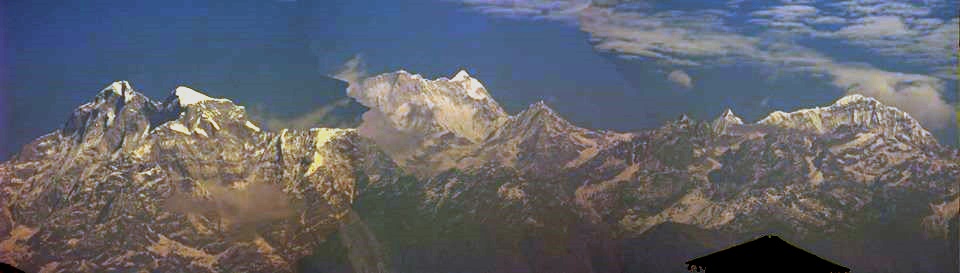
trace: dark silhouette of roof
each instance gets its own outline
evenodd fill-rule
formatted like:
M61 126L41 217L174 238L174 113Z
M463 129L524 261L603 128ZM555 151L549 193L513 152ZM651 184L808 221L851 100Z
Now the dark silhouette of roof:
M0 262L0 273L25 273L25 272L11 265L4 263Z
M804 272L815 273L838 272L845 273L850 272L849 268L834 263L817 256L793 245L783 240L777 236L767 235L751 241L744 243L686 262L688 270L696 272L703 271L711 273L728 272Z

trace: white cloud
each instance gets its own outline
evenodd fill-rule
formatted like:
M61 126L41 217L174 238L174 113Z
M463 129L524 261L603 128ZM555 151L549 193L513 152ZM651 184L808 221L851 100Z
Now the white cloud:
M349 119L345 119L337 120L337 117L330 115L338 108L347 106L353 100L350 98L343 98L335 101L329 104L320 106L304 114L289 118L267 117L265 121L268 128L306 129L320 127L341 127L341 125L351 124L353 121Z
M922 35L898 48L899 53L914 53L910 55L913 61L928 64L935 69L934 74L940 78L957 80L957 62L960 57L960 47L958 47L958 41L960 41L960 19L954 17L954 19Z
M846 24L847 20L841 17L833 16L820 16L822 17L817 17L809 21L809 23L820 25L841 24Z
M596 48L603 51L609 51L661 59L674 64L700 64L693 58L712 57L721 57L740 54L749 54L755 50L754 44L757 40L737 35L729 35L719 27L717 16L698 14L663 13L649 15L632 12L617 12L607 9L591 8L581 13L580 19L581 29L590 34Z
M921 18L919 19L911 20L908 22L911 26L912 29L921 30L927 30L935 28L940 26L944 23L941 19L935 18Z
M877 16L875 17L868 17L860 19L854 24L846 27L838 31L837 34L853 38L882 38L894 36L903 36L912 34L912 33L900 17L894 16Z
M679 86L683 87L690 90L693 86L693 81L691 77L685 72L681 70L675 70L667 75L668 80Z
M956 79L956 73L943 73L947 71L954 70L958 59L958 51L957 42L960 38L960 19L955 18L946 23L941 24L942 20L930 18L911 20L910 27L897 17L888 17L872 17L861 19L859 24L852 25L833 33L818 33L821 37L834 38L840 38L851 44L861 46L883 56L907 63L922 64L929 68L930 72L941 78L948 79Z
M787 32L792 35L800 33L811 33L816 31L806 24L816 18L820 12L816 7L806 5L792 5L775 6L767 9L752 12L749 14L755 18L748 20L752 24L765 27L778 33Z
M818 13L818 9L812 6L800 5L786 5L784 6L778 6L770 9L752 12L750 15L760 17L768 17L780 20L796 20L801 18L813 16Z
M876 98L886 104L895 106L907 112L926 126L932 128L941 128L950 124L953 116L953 108L940 97L940 91L944 88L941 80L929 76L895 73L869 68L847 67L835 67L830 70L834 77L834 83L840 86L849 86L848 93L857 93Z
M806 24L794 21L773 21L761 19L753 19L749 21L756 25L767 27L771 34L777 34L781 38L792 38L798 36L795 34L806 33L812 33L817 32Z
M833 4L833 6L839 6L845 8L846 11L857 16L879 16L883 15L896 16L926 16L931 12L930 8L916 6L908 2L888 1L845 1Z
M514 1L510 0L464 0L464 3L479 6L481 11L485 13L503 15L543 15L552 14L556 15L563 14L574 14L590 6L593 2L589 0L549 1L551 0Z
M731 8L732 9L739 9L741 5L745 0L731 0L726 3L727 7Z

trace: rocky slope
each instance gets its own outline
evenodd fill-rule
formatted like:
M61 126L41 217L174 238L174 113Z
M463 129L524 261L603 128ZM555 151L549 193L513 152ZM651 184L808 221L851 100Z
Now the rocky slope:
M712 121L696 121L685 116L654 129L629 134L576 127L540 101L513 116L501 109L478 80L461 71L453 77L431 80L402 71L368 78L349 88L348 94L369 109L358 129L317 129L266 131L247 119L244 108L181 86L164 102L149 100L124 82L116 82L76 110L61 129L38 139L0 167L0 260L43 272L159 271L304 272L396 271L403 272L668 272L683 270L682 260L772 231L860 272L954 272L957 268L957 233L960 191L960 150L941 145L908 114L861 95L846 96L827 106L787 113L776 112L756 123L746 123L729 109Z
M375 150L352 129L326 129L263 131L246 118L244 108L224 99L213 99L186 87L179 87L165 102L154 101L137 92L126 82L116 82L101 91L92 101L77 108L61 129L44 136L25 146L16 157L0 165L0 260L13 263L31 272L279 272L290 271L299 258L311 253L312 246L334 231L356 197L358 179L373 182L391 179L394 167L387 157Z

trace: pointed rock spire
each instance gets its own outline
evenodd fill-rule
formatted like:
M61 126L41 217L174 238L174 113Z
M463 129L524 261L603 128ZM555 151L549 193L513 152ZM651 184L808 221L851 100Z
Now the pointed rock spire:
M727 132L729 127L743 125L742 119L735 115L731 109L727 108L720 116L712 122L713 131L717 134L723 134Z

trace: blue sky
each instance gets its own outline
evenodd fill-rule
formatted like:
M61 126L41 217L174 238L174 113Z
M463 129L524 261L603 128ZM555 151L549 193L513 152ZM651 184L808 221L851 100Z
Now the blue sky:
M361 55L368 73L375 74L403 69L430 77L450 76L463 68L482 81L490 93L512 114L541 99L576 124L589 128L628 131L654 127L685 112L698 119L712 119L728 106L747 121L756 121L775 109L789 110L827 104L848 92L865 93L910 112L945 143L956 144L956 127L951 109L957 100L956 64L957 2L949 1L880 2L876 1L609 1L439 0L405 1L360 0L298 1L175 1L152 2L118 1L3 2L0 30L2 37L0 152L4 158L26 142L60 126L73 108L89 100L97 91L115 80L130 80L134 87L159 100L181 83L276 115L291 116L320 106L344 95L343 83L327 78L354 56Z

